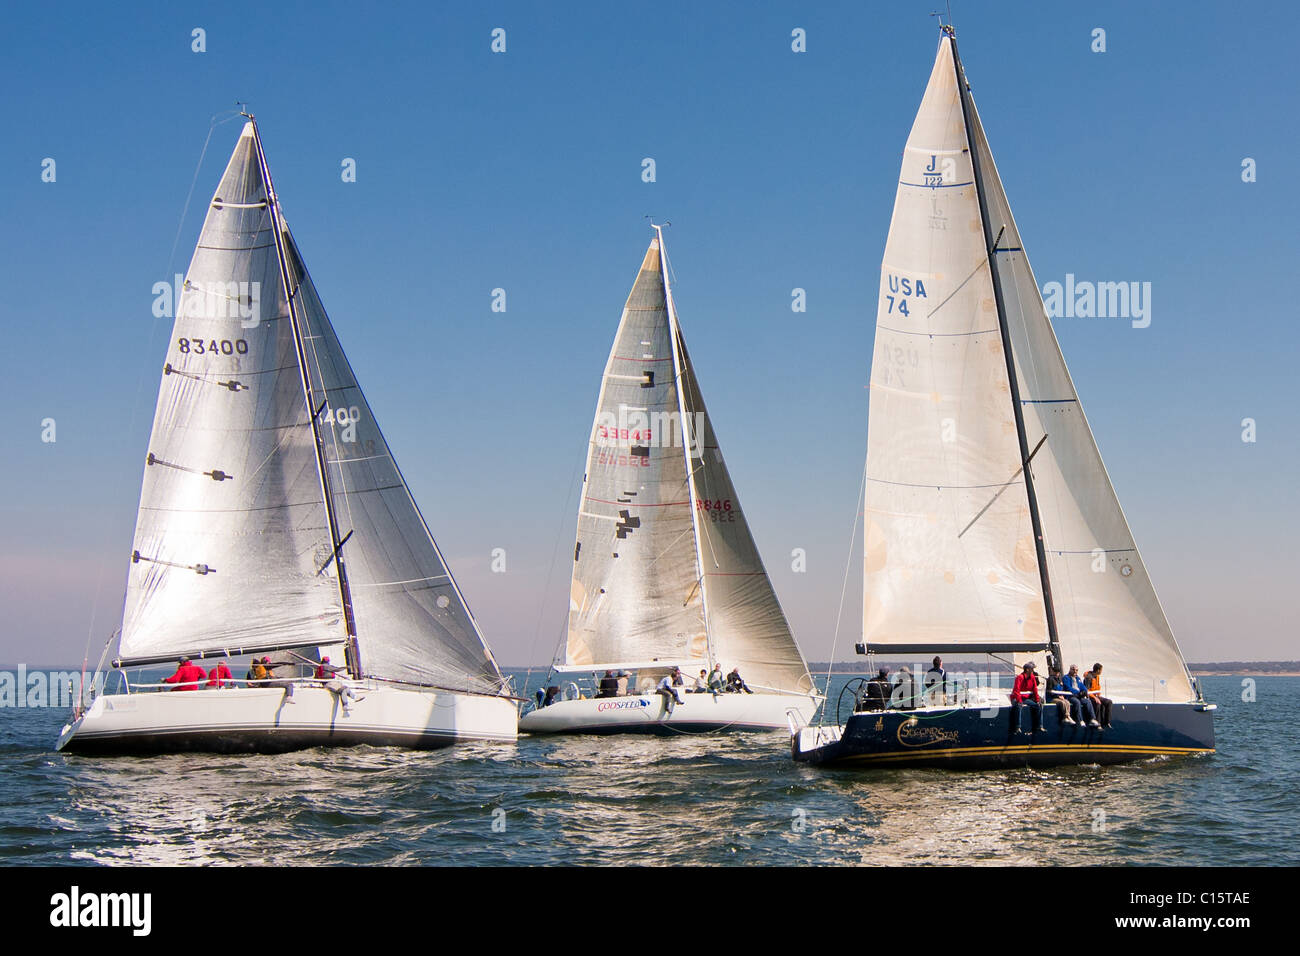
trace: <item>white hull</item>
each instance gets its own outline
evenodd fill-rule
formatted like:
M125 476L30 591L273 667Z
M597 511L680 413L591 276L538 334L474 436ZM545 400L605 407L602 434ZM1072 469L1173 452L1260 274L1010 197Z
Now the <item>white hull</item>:
M283 688L232 688L99 696L85 714L62 729L57 749L86 753L145 753L199 751L232 752L281 752L315 746L344 746L364 744L430 749L468 740L513 741L517 736L517 707L511 699L370 683L352 688L359 700L351 701L346 716L335 694L320 686L298 685L290 703Z
M805 695L765 693L743 694L683 694L685 704L677 703L671 714L667 714L663 697L655 693L619 697L555 701L550 705L525 714L519 721L519 731L530 733L652 733L664 735L752 730L788 730L793 719L796 725L809 723L815 713L819 699Z

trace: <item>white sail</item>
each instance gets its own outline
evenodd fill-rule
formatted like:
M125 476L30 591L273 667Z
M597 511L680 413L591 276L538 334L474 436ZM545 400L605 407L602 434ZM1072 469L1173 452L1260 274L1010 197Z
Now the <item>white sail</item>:
M348 577L362 670L369 676L490 692L502 686L500 672L421 515L353 373L287 226L285 245L304 320L304 341L314 394L327 404L320 417L331 491Z
M291 328L287 318L251 124L239 140L208 211L180 299L161 381L145 469L129 574L120 650L125 658L139 658L195 652L207 648L328 643L341 636L339 587L331 571L317 573L332 551Z
M684 403L698 456L692 458L700 557L702 561L709 644L713 658L728 670L738 666L747 683L780 690L807 692L813 687L804 659L794 639L752 535L738 495L728 471L679 327L677 337Z
M865 496L864 641L876 650L952 646L976 648L1047 647L1046 617L992 282L950 44L944 39L907 143L882 269L871 379Z
M269 190L252 122L245 127L207 216L187 279L161 386L139 514L121 645L122 657L138 659L206 650L335 645L347 638L338 566L345 563L361 671L372 677L492 693L501 689L501 675L425 525L354 376L283 218L267 207ZM277 221L305 359L326 466L321 474L304 386L304 378L273 230ZM336 526L332 537L325 495L327 488Z
M1067 664L1105 663L1105 692L1118 699L1177 703L1195 696L1182 659L1114 493L1053 332L971 96L962 97L954 42L944 36L907 148L884 264L873 366L868 464L864 615L864 639L877 650L934 645L1044 647L1049 639L1042 581L1046 577L1061 651ZM1047 565L1040 569L1025 475L1020 471L1022 448L1027 454ZM995 269L1016 381L1011 389L991 270ZM1018 394L1024 430L1021 447L1012 394Z
M708 660L708 651L684 453L670 329L657 238L650 245L624 309L605 370L591 433L579 512L572 579L566 663L597 666L628 662Z
M1105 691L1114 698L1162 702L1183 702L1195 698L1187 670L1114 491L1063 358L972 100L969 118L983 180L985 201L993 234L1002 233L995 259L1003 292L1005 312L1016 367L1027 442L1032 449L1046 434L1046 440L1031 466L1043 533L1058 637L1066 665L1077 663L1082 671L1099 661L1104 664Z

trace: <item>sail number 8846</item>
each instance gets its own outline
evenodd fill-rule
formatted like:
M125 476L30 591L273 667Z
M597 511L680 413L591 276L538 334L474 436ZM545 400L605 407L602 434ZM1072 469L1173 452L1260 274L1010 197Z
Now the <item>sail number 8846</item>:
M708 517L714 523L735 523L736 512L731 499L697 499L696 504L697 511Z

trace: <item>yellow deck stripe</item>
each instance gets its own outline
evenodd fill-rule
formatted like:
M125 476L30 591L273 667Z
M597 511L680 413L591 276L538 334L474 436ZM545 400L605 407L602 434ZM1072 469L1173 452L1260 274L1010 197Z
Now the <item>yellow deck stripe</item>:
M1182 748L1141 745L1009 745L1004 747L993 746L954 748L873 754L857 754L837 760L836 762L859 761L904 760L943 756L968 756L1077 753L1081 755L1115 753L1127 753L1153 755L1179 755L1216 752L1213 748Z

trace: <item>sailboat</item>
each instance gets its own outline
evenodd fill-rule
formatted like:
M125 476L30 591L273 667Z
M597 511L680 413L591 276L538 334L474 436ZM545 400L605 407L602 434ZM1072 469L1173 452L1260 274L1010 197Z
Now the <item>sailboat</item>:
M75 711L57 741L60 751L100 754L188 751L279 752L305 747L363 744L434 748L465 740L515 740L518 731L515 701L417 507L349 365L279 206L256 121L247 112L245 125L209 207L179 300L161 380L144 473L114 670L118 686ZM193 660L193 667L242 656L276 654L275 680L131 684L126 670Z
M668 734L781 729L810 720L820 700L763 564L724 461L677 318L661 225L655 231L625 306L604 373L590 437L579 508L564 661L552 669L565 688L562 696L521 716L520 730L532 733L638 733ZM688 693L702 670L707 678L716 666L718 675L738 673L732 691ZM672 700L654 688L676 666L685 679Z
M1189 673L1112 487L1058 345L975 107L951 25L944 24L933 69L906 146L883 263L872 366L864 502L863 654L988 656L1048 676L1043 667L1102 664L1100 695L1112 702L1111 722L1076 720L1047 702L1041 731L1028 713L1013 712L1008 688L939 679L924 694L891 692L858 702L843 726L797 727L791 743L794 759L828 765L983 767L1117 762L1214 751L1213 712Z

